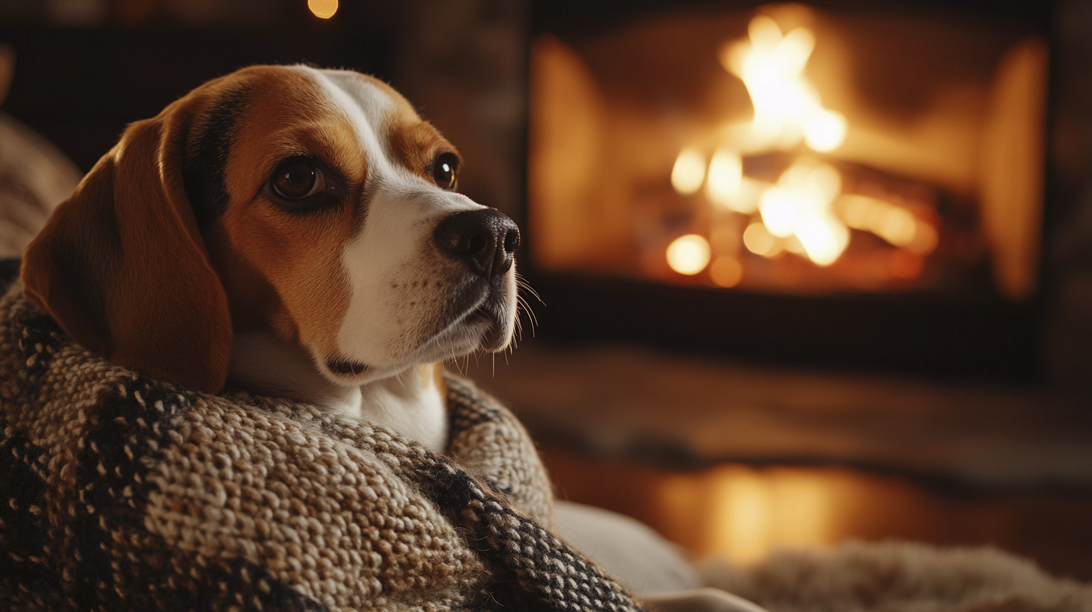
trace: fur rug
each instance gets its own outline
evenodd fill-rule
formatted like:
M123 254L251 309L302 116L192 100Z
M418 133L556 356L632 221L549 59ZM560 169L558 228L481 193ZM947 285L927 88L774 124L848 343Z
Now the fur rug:
M897 542L874 543L848 542L836 549L824 551L807 549L777 551L761 564L744 567L735 566L719 561L706 562L700 569L706 585L725 590L755 602L773 612L1092 612L1092 587L1049 576L1032 562L992 548L956 548L942 549L920 544Z

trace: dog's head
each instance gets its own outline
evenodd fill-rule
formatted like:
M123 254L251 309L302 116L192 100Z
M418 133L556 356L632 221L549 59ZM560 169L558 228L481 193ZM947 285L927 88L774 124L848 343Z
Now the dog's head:
M389 375L417 363L442 360L477 350L503 350L512 338L517 290L512 253L519 244L519 233L510 219L455 192L459 162L458 152L391 87L359 73L295 67L251 67L204 84L151 119L129 125L118 144L99 161L27 250L23 266L24 293L81 344L123 365L194 388L215 392L224 386L234 332L263 331L304 348L327 379L352 385Z

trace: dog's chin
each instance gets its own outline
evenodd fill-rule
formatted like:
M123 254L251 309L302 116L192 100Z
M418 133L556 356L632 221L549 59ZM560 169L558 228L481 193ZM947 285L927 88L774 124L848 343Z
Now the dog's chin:
M422 339L398 356L379 363L369 363L344 355L316 355L315 360L324 376L333 382L343 385L359 385L397 374L414 365L460 358L478 351L499 352L506 350L513 339L516 313L514 293L502 290L493 292L465 294L464 308L436 322L433 333Z
M514 336L515 322L514 309L507 308L492 314L488 311L482 315L488 321L489 326L482 339L478 348L487 352L495 353L505 351L511 344Z
M443 361L464 356L479 350L502 350L507 346L510 336L506 339L497 338L502 335L494 331L495 326L483 321L464 321L451 327L442 334L432 337L405 357L381 364L368 364L342 356L319 359L320 369L326 378L337 384L349 386L357 386L393 375L417 364Z
M488 300L467 313L456 317L441 326L441 331L426 340L414 353L413 359L419 362L441 361L458 358L480 351L497 352L505 350L511 342L514 328L514 308L508 308L494 300Z

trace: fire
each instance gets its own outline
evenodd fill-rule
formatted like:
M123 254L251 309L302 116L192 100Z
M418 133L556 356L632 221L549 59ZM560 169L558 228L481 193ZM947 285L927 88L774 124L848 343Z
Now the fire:
M818 265L827 266L836 261L849 243L849 234L845 225L834 216L833 203L841 188L841 177L832 166L799 160L782 174L776 186L766 191L761 200L760 209L763 222L772 235L782 238L797 237L807 257Z
M666 254L668 263L672 269L681 274L692 275L699 273L708 266L711 256L711 251L709 243L704 237L694 234L689 234L680 237L672 242L668 247Z
M744 230L743 237L744 246L751 252L764 257L773 257L781 253L783 248L777 238L770 233L766 227L761 223L753 223Z
M750 210L744 210L749 207L741 198L743 187L742 159L739 153L728 148L721 148L715 153L710 161L706 186L706 194L709 200L732 210L736 210L740 212L753 212L753 204L749 205Z
M871 233L916 257L926 254L936 247L937 233L933 226L915 217L909 209L872 197L843 193L842 176L833 165L812 159L807 155L796 155L774 183L757 181L744 174L744 155L804 147L821 154L837 150L847 138L848 126L845 116L824 106L816 87L803 74L817 41L812 31L801 26L784 33L771 17L759 15L750 22L747 38L722 45L717 57L725 69L742 80L750 96L754 110L752 122L732 129L730 138L707 157L701 147L686 147L679 152L670 175L675 191L686 196L697 194L704 184L705 199L716 208L752 218L741 236L744 248L757 255L771 259L787 251L823 267L833 265L848 248L852 229ZM733 252L718 256L711 267L709 242L694 233L678 239L668 247L667 258L672 270L692 276L708 268L712 281L721 286L734 286L743 278L743 268Z
M752 137L762 145L785 149L791 148L803 141L811 149L820 152L832 152L844 142L848 124L843 114L824 108L817 90L802 74L815 45L815 36L808 28L800 27L783 34L775 21L768 16L758 16L749 24L749 40L730 43L722 48L719 57L723 66L743 81L751 98L754 109L754 117L751 127Z
M920 222L908 210L872 197L857 195L845 195L839 202L843 217L847 225L852 228L873 233L894 246L907 248L914 253L921 255L926 254L936 247L937 238L935 229L929 224Z
M671 179L673 187L680 193L688 195L695 193L700 189L705 176L706 168L705 159L701 152L693 148L687 148L680 151L672 170Z

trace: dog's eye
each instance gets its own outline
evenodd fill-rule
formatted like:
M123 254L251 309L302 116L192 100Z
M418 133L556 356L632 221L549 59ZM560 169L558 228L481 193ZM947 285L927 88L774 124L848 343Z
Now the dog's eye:
M457 183L458 157L453 153L449 152L445 152L438 155L434 161L431 170L433 179L437 185L443 189L451 190L455 188Z
M293 158L281 163L274 172L271 183L274 191L279 195L287 199L294 200L307 198L320 192L325 188L325 178L321 170L310 160L298 158Z

